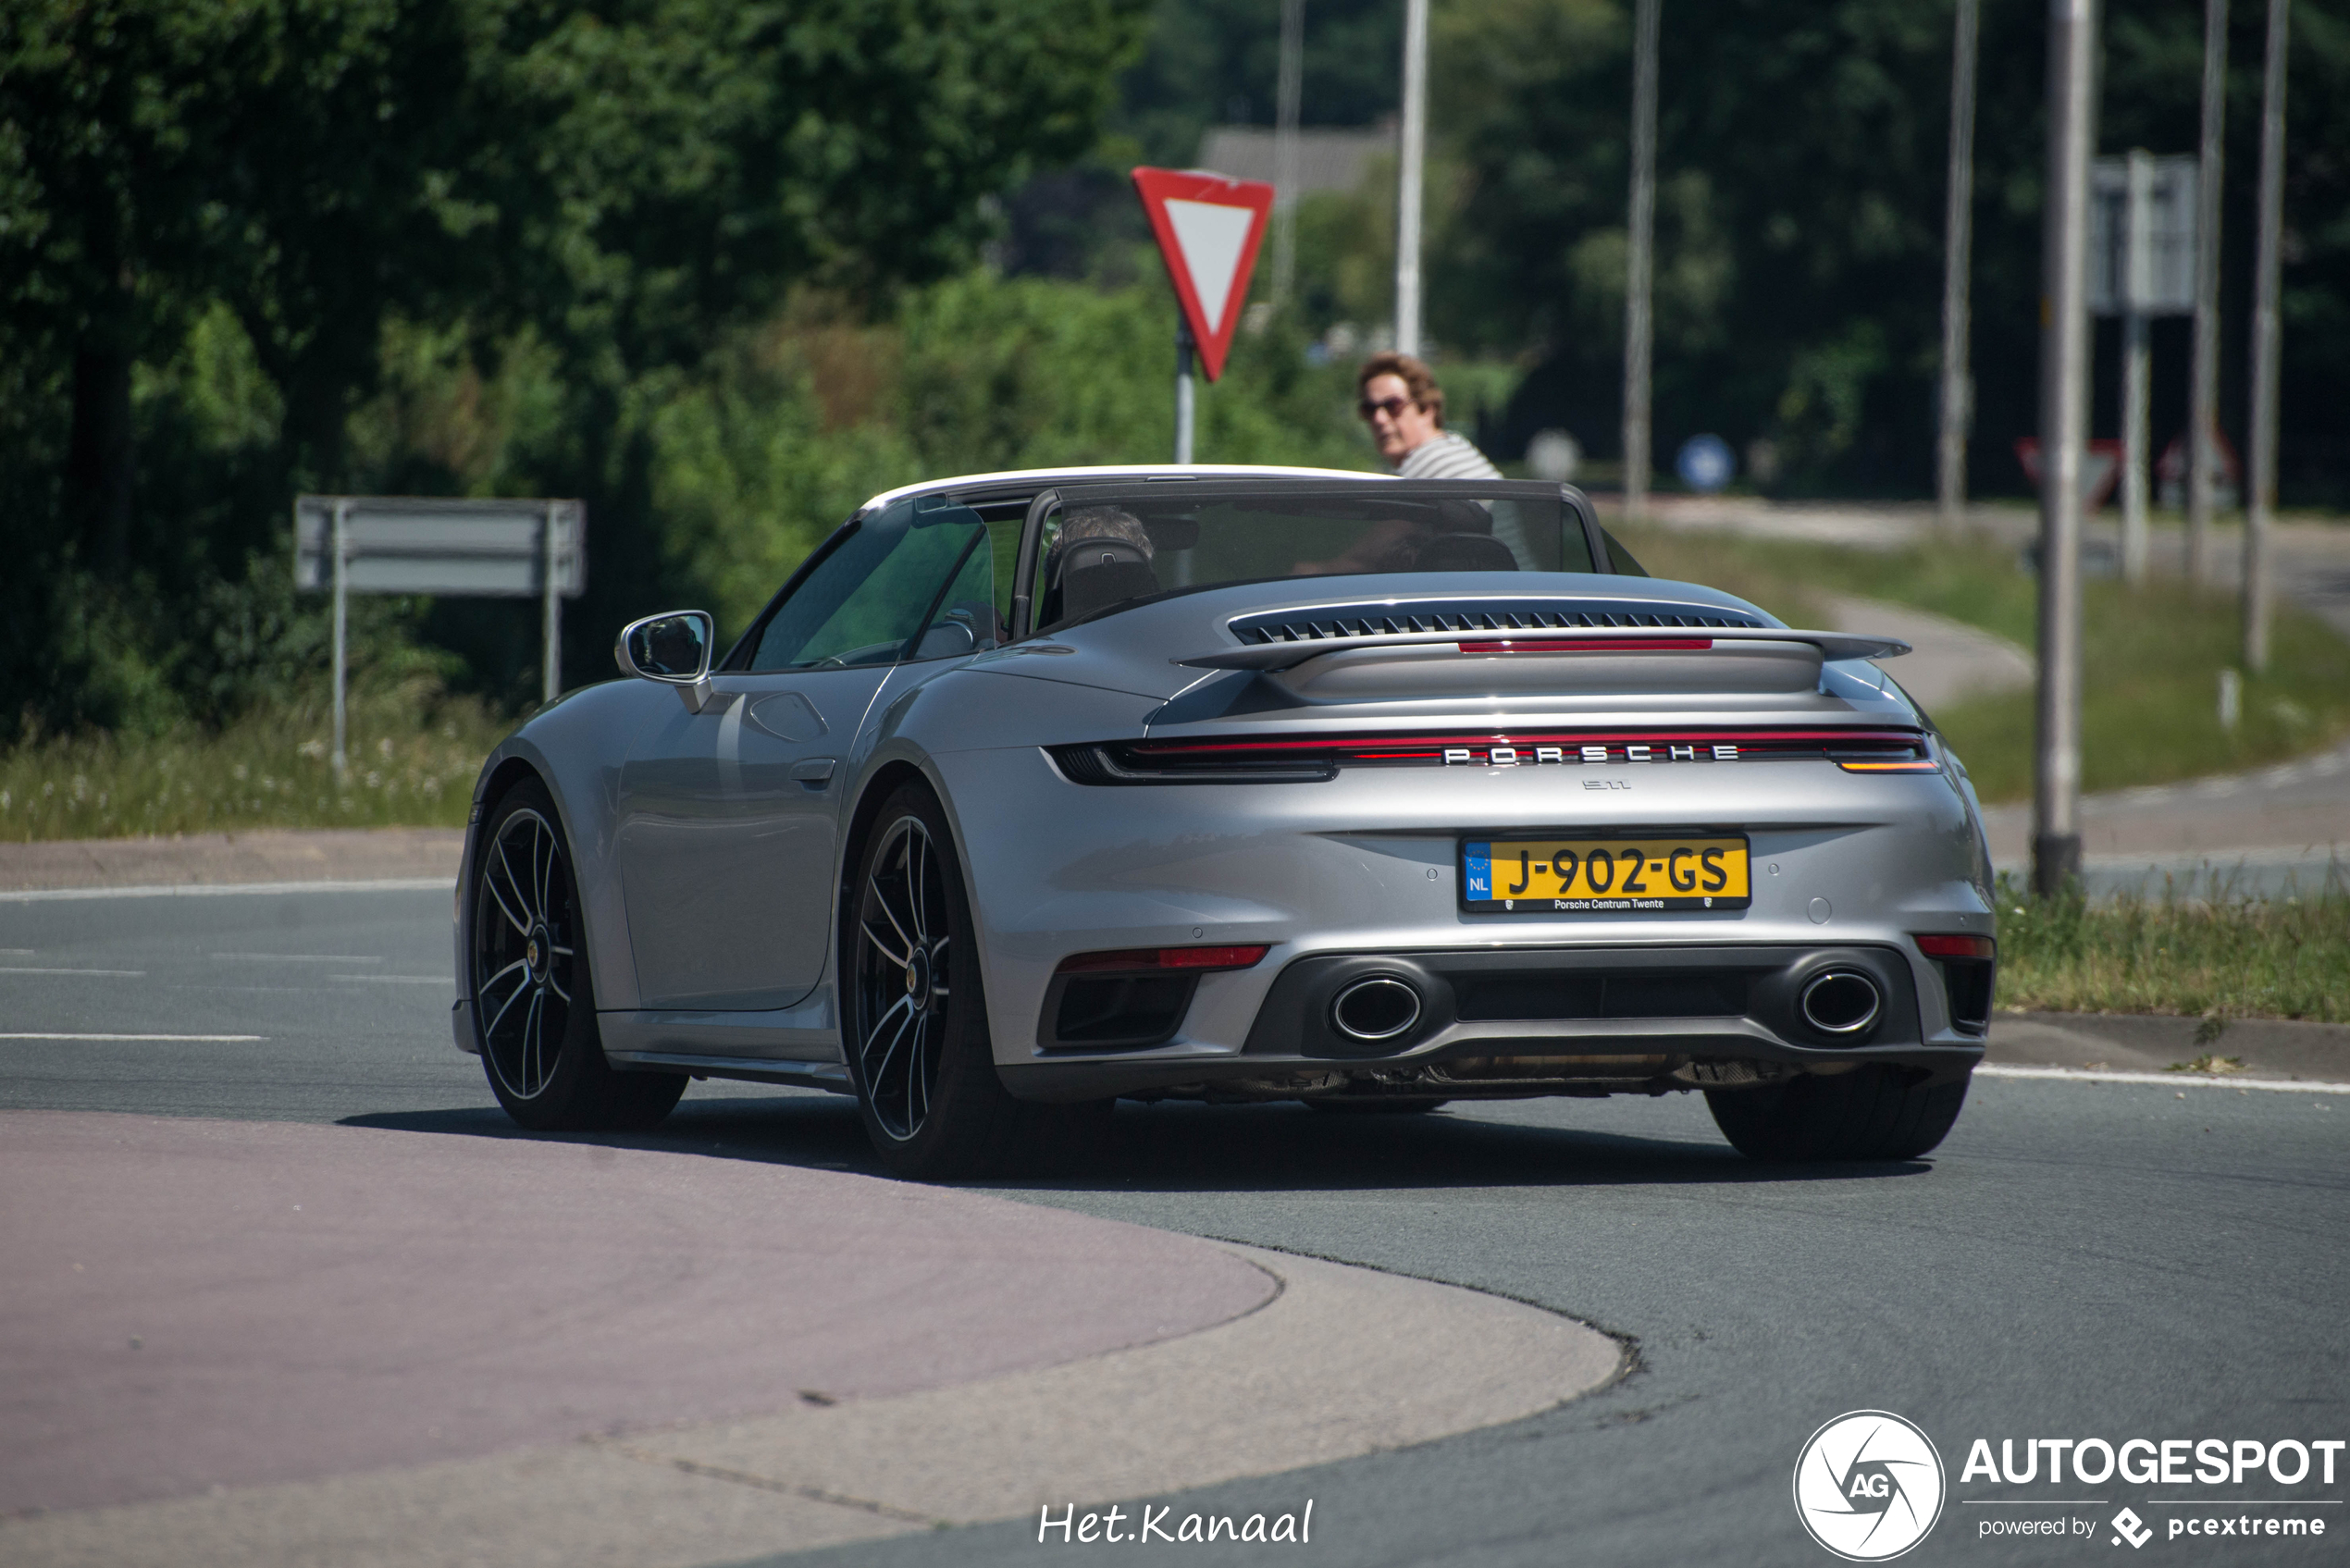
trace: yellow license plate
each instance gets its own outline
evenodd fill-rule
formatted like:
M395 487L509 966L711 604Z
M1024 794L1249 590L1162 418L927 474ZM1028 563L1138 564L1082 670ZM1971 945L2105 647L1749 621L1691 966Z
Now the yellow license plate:
M1632 913L1746 908L1750 901L1749 845L1743 835L1465 840L1462 846L1462 905L1467 911L1486 913Z

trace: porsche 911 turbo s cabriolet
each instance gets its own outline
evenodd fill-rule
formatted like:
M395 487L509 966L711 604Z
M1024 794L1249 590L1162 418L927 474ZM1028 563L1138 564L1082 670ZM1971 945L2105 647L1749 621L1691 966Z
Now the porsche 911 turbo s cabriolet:
M884 1164L914 1179L981 1174L1096 1139L1115 1099L1292 1100L1330 1110L1416 1112L1453 1100L1699 1091L1735 1146L1757 1159L1907 1159L1936 1146L1958 1116L1991 1018L1995 955L1988 852L1968 776L1922 710L1872 661L1907 651L1886 638L1794 629L1722 590L1648 577L1570 486L1201 467L996 474L926 483L876 496L816 549L723 656L708 613L680 611L631 623L615 648L625 678L575 691L531 718L489 757L476 787L457 907L455 1034L514 1119L536 1130L646 1126L668 1113L691 1076L817 1086L854 1095Z

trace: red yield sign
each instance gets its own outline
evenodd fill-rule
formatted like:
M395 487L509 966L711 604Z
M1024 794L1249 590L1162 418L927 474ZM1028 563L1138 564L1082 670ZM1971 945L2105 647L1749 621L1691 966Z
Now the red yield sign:
M1210 173L1136 167L1132 176L1152 226L1184 315L1210 381L1218 378L1246 297L1248 285L1276 191L1270 183L1234 179Z

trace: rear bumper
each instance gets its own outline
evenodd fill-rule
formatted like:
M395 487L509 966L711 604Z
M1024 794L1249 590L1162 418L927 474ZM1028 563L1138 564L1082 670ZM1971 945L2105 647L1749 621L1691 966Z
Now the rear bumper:
M1955 1026L1942 974L1917 948L1914 932L1994 933L1973 821L1959 789L1945 775L1851 775L1824 761L1576 773L1558 768L1349 770L1325 784L1097 787L1071 784L1034 748L946 753L935 759L971 890L996 1065L1012 1092L1029 1098L1077 1099L1217 1084L1243 1094L1322 1093L1441 1060L1505 1054L1685 1057L1665 1087L1693 1086L1690 1062L1762 1062L1817 1072L1877 1059L1948 1075L1968 1071L1981 1056L1980 1035ZM1837 950L1873 953L1901 1019L1854 1044L1831 1044L1793 1028L1775 982L1749 974L1753 1005L1628 1016L1605 1005L1507 1017L1458 1006L1390 1053L1318 1052L1314 1003L1283 997L1318 965L1394 957L1430 970L1432 1005L1485 955L1500 955L1505 969L1580 973L1781 969ZM1462 840L1506 832L1635 833L1701 828L1744 833L1755 870L1750 907L1628 915L1476 912L1463 907L1458 890ZM1058 1027L1058 966L1075 953L1191 945L1267 945L1267 958L1250 969L1202 976L1174 1032L1147 1046L1080 1048ZM1634 1090L1654 1080L1626 1070L1607 1080Z
M1890 945L1778 943L1647 947L1448 950L1314 955L1294 959L1275 976L1240 1051L1206 1054L1181 1048L1111 1060L1043 1061L998 1067L1015 1094L1043 1100L1166 1092L1244 1099L1437 1093L1448 1098L1634 1093L1762 1084L1797 1073L1837 1073L1869 1063L1902 1067L1929 1080L1962 1078L1983 1058L1983 1043L1946 1028L1927 1034L1916 960ZM1416 996L1416 1017L1386 1039L1351 1038L1338 1024L1340 999L1364 982L1401 982ZM1867 1026L1836 1032L1807 1020L1801 1000L1811 984L1828 975L1865 977L1880 1003Z

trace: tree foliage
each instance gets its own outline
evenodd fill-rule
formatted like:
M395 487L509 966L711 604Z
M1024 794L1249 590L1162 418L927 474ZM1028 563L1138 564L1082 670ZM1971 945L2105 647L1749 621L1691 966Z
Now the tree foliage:
M878 305L894 288L968 265L985 229L983 202L1044 159L1066 159L1087 145L1141 21L1128 0L23 0L0 9L0 500L17 572L0 606L0 698L51 725L168 711L175 673L209 636L201 579L243 582L254 550L274 545L293 489L347 488L357 475L345 442L351 414L376 389L389 324L448 326L489 368L510 344L538 343L559 361L561 414L502 477L519 487L588 496L624 576L646 561L644 377L699 359L798 286L826 285ZM246 355L270 395L254 400L274 427L260 438L225 440L174 393L189 353Z

